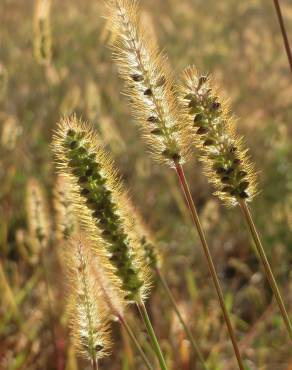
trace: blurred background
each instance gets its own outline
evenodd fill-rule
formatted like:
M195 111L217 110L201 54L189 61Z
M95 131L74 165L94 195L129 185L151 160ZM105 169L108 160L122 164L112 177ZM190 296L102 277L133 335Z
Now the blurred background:
M45 61L38 54L37 3L31 0L0 0L0 211L0 369L86 369L86 365L74 353L66 327L65 288L57 259L59 245L54 234L55 217L53 209L54 187L56 178L50 145L53 131L60 117L74 112L84 119L92 122L114 157L134 202L140 210L158 242L164 257L164 272L180 307L212 370L236 370L232 351L197 236L191 227L186 208L173 171L153 162L131 117L127 100L121 93L123 86L118 77L108 44L113 36L107 31L102 1L84 0L52 0L48 31L51 35L51 62ZM287 304L292 313L292 278L291 274L292 252L292 121L292 80L273 3L266 0L141 0L141 20L153 37L157 37L160 46L167 54L178 80L184 68L193 63L203 73L210 72L230 101L234 115L238 118L238 130L243 136L258 170L259 193L251 205L260 234ZM214 196L197 160L193 158L186 168L193 196L205 228L239 340L246 362L247 369L292 370L291 349L278 311L256 257L239 209L225 209ZM34 246L28 230L26 203L26 185L30 178L36 178L42 185L49 207L49 215L52 227L50 244L46 251L53 297L52 302L56 323L60 358L57 366L53 361L44 281L38 268L38 250ZM154 285L148 304L154 325L171 369L201 369L194 358L187 340L159 286ZM101 363L101 369L144 369L120 327L115 324L113 354ZM292 38L292 1L282 0L281 5L288 31ZM127 314L143 345L147 348L145 333L138 328L136 315L134 309Z

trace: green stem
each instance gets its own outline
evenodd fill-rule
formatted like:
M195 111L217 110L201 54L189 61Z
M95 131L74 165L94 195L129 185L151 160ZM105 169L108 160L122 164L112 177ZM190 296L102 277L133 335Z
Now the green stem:
M174 161L175 168L180 182L181 187L186 199L191 214L192 220L198 232L201 242L202 246L208 265L209 269L213 282L219 301L223 315L228 331L233 347L235 355L237 359L238 365L240 370L244 370L244 366L239 350L238 346L229 315L227 308L225 304L224 298L220 282L218 278L217 274L210 251L209 247L207 243L206 237L201 225L198 214L191 195L188 184L185 177L184 171L180 163L176 161Z
M186 324L177 306L176 302L168 285L167 282L161 272L157 267L155 270L160 281L169 299L178 318L190 342L193 349L193 350L198 358L204 370L208 370L208 368L197 344L196 341L187 325Z
M142 301L138 302L137 301L137 306L144 323L151 341L152 345L160 365L161 369L162 370L167 370L166 362L165 361L157 339L153 328L150 320L145 306L143 302Z
M254 223L249 209L245 201L238 201L251 234L257 250L259 256L264 268L265 273L269 282L277 302L286 327L291 340L292 342L292 328L290 320L286 309L279 289L276 281L273 274L271 267L267 258Z
M125 329L127 333L135 345L146 366L149 370L153 370L153 368L146 356L137 339L134 334L132 330L126 321L122 316L118 316L118 319Z

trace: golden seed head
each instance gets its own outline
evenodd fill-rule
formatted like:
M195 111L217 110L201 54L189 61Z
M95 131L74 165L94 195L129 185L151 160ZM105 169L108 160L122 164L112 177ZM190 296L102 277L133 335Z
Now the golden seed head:
M174 90L173 78L167 63L166 57L159 52L154 45L155 43L147 39L147 32L139 25L137 7L136 1L130 0L113 0L108 2L110 24L113 31L117 36L113 46L114 54L114 58L118 65L121 76L124 80L126 85L126 94L131 102L135 119L140 125L144 137L148 143L155 158L172 166L174 161L184 161L186 154L185 143L185 126L180 117L176 96Z
M50 226L49 220L48 213L47 203L43 193L43 190L39 182L35 178L30 178L27 184L27 189L26 194L27 198L26 200L27 208L28 224L31 237L32 237L39 241L44 246L46 246L49 240Z
M58 176L54 190L54 206L56 217L56 227L57 231L56 235L59 240L68 240L77 229L77 222L74 210L74 205L73 205L71 192L69 179L64 176Z
M36 0L34 19L34 49L35 57L38 63L46 65L50 64L52 51L51 50L51 35L50 14L51 0Z
M191 129L194 145L200 150L201 156L200 158L204 165L206 174L210 182L214 185L216 190L215 194L219 196L228 206L232 206L243 200L251 201L256 193L256 184L254 168L244 147L242 138L238 137L235 132L234 118L230 114L226 103L220 98L220 94L212 85L209 76L203 75L199 75L194 67L186 68L183 77L183 83L180 89L180 100Z
M98 288L98 284L95 276L92 252L86 241L82 235L78 235L70 240L70 248L66 250L67 269L70 292L69 310L70 324L74 345L79 353L89 360L99 359L109 354L110 346L108 316L108 312Z
M130 301L136 301L144 298L148 288L148 279L147 268L140 253L140 249L136 240L132 237L133 221L124 201L127 197L110 157L100 143L92 127L79 121L76 117L70 117L61 121L54 137L53 148L57 158L59 170L69 178L74 193L73 201L76 207L81 222L89 235L96 240L97 244L104 246L99 252L104 263L111 265L116 276L120 280L122 289L125 293L125 300Z

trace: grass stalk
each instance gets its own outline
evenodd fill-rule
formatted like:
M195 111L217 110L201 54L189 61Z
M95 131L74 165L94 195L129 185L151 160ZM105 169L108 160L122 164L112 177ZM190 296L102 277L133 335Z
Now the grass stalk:
M207 261L210 272L217 294L225 321L233 347L238 363L239 369L244 370L243 362L241 357L229 314L225 304L224 298L222 290L212 258L209 247L196 210L182 166L179 162L175 161L174 163L181 187L186 199L191 215L193 222L197 229Z
M174 297L168 285L166 280L161 272L157 267L155 270L161 284L170 301L175 312L191 344L193 350L200 362L204 370L208 370L208 368L206 364L203 356L196 342L196 341L187 325L184 320L181 314L177 305Z
M274 0L274 5L276 10L277 16L281 31L285 48L289 64L291 73L292 73L292 54L288 38L286 29L283 18L280 5L279 2L279 0Z
M250 211L245 201L241 200L239 203L248 227L256 247L259 256L264 268L265 273L269 282L274 295L278 304L282 317L290 338L292 342L292 328L290 320L283 300L275 278L273 274L272 270L266 255L260 239Z
M97 358L93 358L91 363L92 369L93 370L98 370L98 362Z
M142 301L138 302L137 301L137 306L146 328L148 334L152 344L152 346L159 362L161 370L167 370L167 368L166 363L164 358L158 341L153 328L144 303Z
M121 324L124 328L127 333L134 344L136 348L144 362L146 366L149 370L153 370L153 368L146 356L136 337L133 332L126 320L121 316L118 317L118 318Z

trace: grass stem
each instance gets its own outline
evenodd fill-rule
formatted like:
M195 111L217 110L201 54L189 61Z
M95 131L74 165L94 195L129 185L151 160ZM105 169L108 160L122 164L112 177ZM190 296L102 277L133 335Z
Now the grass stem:
M208 368L206 364L202 354L196 342L196 341L187 325L184 320L180 312L175 300L169 287L167 283L167 282L162 274L159 269L156 269L156 272L159 279L166 293L181 324L191 344L193 350L200 362L204 370L208 370Z
M92 370L98 370L98 360L95 358L93 358L91 362L92 368Z
M238 365L240 370L244 370L244 366L239 350L238 346L229 315L228 311L226 307L222 290L217 274L212 258L209 247L196 210L182 166L179 162L175 161L174 163L181 187L186 199L191 214L192 220L197 229L207 261L211 276L216 290L222 311L224 318L229 334L233 347L237 359Z
M144 323L148 334L152 344L152 346L154 350L160 365L161 370L167 370L167 368L166 363L164 358L158 341L153 328L144 303L142 301L137 303L137 306Z
M264 268L265 273L269 282L279 307L284 323L286 327L291 340L292 342L292 328L291 324L286 308L276 281L271 268L260 239L255 225L253 221L252 216L248 207L245 201L241 201L240 206L252 237L256 247L259 256Z
M149 370L153 370L153 368L146 356L137 339L134 334L132 330L125 319L121 316L118 317L118 318L120 322L123 326L129 336L135 345L146 366Z
M284 22L280 6L279 1L280 0L274 0L274 3L281 31L285 48L289 64L291 72L292 74L292 54L288 38Z

